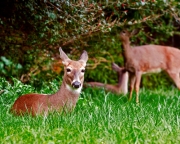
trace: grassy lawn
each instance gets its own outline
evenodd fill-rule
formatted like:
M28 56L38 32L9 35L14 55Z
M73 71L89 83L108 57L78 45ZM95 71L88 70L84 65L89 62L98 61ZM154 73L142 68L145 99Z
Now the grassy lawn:
M19 117L12 115L9 110L14 101L19 95L32 92L45 93L54 93L58 88L60 82L56 80L49 84L42 87L39 91L29 85L25 85L14 79L14 84L10 84L0 77L0 90L5 90L0 95L0 141L2 144L10 143L19 144L34 143L36 144L71 143L106 144L120 144L145 143L164 144L162 143L173 144L180 144L180 92L175 88L153 90L141 89L140 94L140 104L136 106L135 98L130 102L128 102L126 96L119 96L109 93L108 93L101 89L84 89L75 109L72 113L61 115L57 113L52 113L46 117L40 116L33 118L29 116Z

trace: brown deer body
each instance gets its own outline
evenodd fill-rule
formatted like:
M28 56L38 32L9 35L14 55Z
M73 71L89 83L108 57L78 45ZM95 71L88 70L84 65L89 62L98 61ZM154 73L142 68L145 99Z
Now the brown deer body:
M89 82L85 84L92 87L99 87L103 88L107 91L108 91L118 94L127 94L128 92L128 73L129 72L125 71L125 69L118 66L117 64L113 63L112 65L112 69L116 71L118 74L118 84L114 85L110 84L106 84L98 82Z
M26 113L28 113L34 116L39 114L43 114L47 115L49 111L62 111L64 110L71 111L75 106L81 91L84 79L84 75L86 63L88 59L88 56L86 51L83 52L80 58L80 60L76 61L70 60L67 55L63 52L61 48L59 49L60 53L60 57L64 66L64 75L62 84L60 88L56 93L51 95L37 94L31 93L33 94L26 94L21 96L16 100L11 109L12 112L17 115L22 115Z
M162 70L166 71L167 73L174 82L179 90L180 88L180 51L179 49L167 46L153 45L147 45L132 47L130 46L130 42L129 38L134 34L137 32L133 30L132 34L127 31L122 31L120 34L120 38L122 42L124 51L125 65L126 71L127 69L130 75L130 94L129 99L133 98L132 97L132 93L135 86L136 94L136 102L139 103L139 90L141 78L142 74L146 73L155 72L159 72Z

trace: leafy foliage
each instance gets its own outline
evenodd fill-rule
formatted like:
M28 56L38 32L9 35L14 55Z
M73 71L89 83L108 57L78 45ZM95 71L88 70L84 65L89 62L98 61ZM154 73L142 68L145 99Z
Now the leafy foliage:
M89 1L68 1L48 0L42 1L32 0L22 1L20 0L14 1L5 0L0 2L0 29L1 31L0 38L1 51L0 55L11 61L15 65L21 65L23 69L18 69L18 67L14 66L17 72L16 76L24 82L28 82L33 79L35 83L41 83L41 79L52 80L52 78L62 73L62 66L59 59L58 48L60 45L67 53L68 51L74 60L79 56L83 49L87 50L90 58L86 78L86 80L93 80L112 83L115 83L115 77L113 72L111 72L111 62L115 62L123 66L123 60L121 50L121 43L120 43L117 35L121 29L127 29L131 30L135 28L140 28L141 32L137 36L132 38L132 43L135 45L149 44L150 43L177 46L179 46L178 42L174 40L179 34L179 25L180 5L178 0L173 1L153 0L144 1L139 0L133 1L97 1L93 0ZM10 72L8 67L3 67L3 71L6 71L7 77L14 72ZM0 65L2 68L2 61Z
M7 78L8 80L8 77L15 76L17 77L19 73L20 70L22 70L22 65L18 63L19 64L14 63L10 60L3 56L1 56L0 59L0 70L1 68L0 74Z

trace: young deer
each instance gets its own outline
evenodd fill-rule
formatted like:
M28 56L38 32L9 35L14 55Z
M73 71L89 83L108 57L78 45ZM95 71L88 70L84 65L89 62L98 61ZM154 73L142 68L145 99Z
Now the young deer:
M180 88L180 51L179 49L167 46L153 45L148 45L138 46L131 48L130 44L130 40L129 40L131 36L137 33L135 29L132 33L128 33L130 32L123 30L120 34L120 38L122 42L124 53L125 63L125 67L128 71L130 75L130 92L129 101L132 97L132 93L135 85L136 95L136 102L139 103L139 88L142 74L152 72L159 72L162 70L166 71L167 73L174 82L179 90Z
M92 87L101 87L105 89L106 91L110 91L117 94L127 94L128 92L128 73L129 72L125 71L125 69L118 66L117 64L113 63L112 65L112 69L116 71L118 74L118 84L114 85L101 83L99 82L89 82L85 84Z
M80 60L76 61L70 60L66 54L65 54L61 48L59 48L60 53L60 57L64 66L64 75L62 84L60 88L56 93L51 95L37 94L31 93L33 94L26 94L19 97L15 102L11 109L12 112L17 115L22 115L26 113L28 113L34 116L38 114L48 114L49 111L60 111L65 110L70 111L75 107L83 85L85 69L86 63L88 59L88 56L86 51L83 52L80 58Z

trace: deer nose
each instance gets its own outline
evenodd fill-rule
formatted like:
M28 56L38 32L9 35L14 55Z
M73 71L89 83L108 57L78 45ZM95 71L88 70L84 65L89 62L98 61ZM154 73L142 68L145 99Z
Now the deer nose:
M75 88L79 88L81 85L81 83L77 81L76 81L72 83L72 86Z

